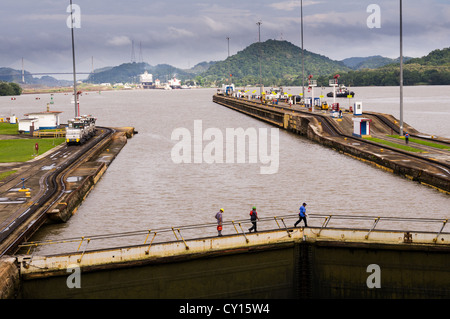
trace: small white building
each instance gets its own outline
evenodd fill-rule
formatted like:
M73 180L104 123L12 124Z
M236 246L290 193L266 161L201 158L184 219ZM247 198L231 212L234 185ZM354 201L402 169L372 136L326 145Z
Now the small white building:
M10 124L16 124L17 120L17 117L13 114L10 118Z
M362 102L355 102L354 105L353 114L357 116L362 115Z
M39 130L39 120L36 118L25 118L19 120L18 131L21 133L28 133L33 132Z
M57 111L50 111L48 110L44 112L36 112L25 114L25 116L29 119L38 119L38 126L40 130L47 129L56 129L60 124L60 117L59 115L63 112Z
M361 137L366 136L370 136L370 127L371 119L365 118L352 118L353 122L353 136Z

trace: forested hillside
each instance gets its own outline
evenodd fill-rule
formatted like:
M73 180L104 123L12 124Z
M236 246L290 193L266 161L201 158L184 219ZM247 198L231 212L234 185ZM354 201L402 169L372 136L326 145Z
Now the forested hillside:
M205 86L220 86L224 83L231 82L238 86L251 85L256 85L260 83L260 73L263 86L302 86L302 49L286 41L269 40L262 43L255 43L223 61L202 62L187 71L165 64L152 66L147 63L127 63L114 67L108 67L94 71L85 82L92 83L138 83L140 75L146 71L153 74L153 80L159 79L163 83L175 76L185 83L189 83ZM317 80L319 86L328 86L329 80L336 74L340 75L339 82L349 86L399 86L400 68L398 63L383 64L394 60L377 56L362 58L351 58L340 61L336 61L321 55L304 50L305 82L309 75L313 75L313 79ZM404 67L404 85L450 85L450 48L435 50L422 58L405 58ZM0 81L21 83L22 77L21 71L8 68L0 68ZM33 77L29 72L24 71L25 82L29 84L40 83L53 86L58 85L59 81L47 76L38 79ZM20 94L19 87L8 85L3 82L0 94L5 95Z
M410 59L404 63L403 78L404 76L404 85L450 85L450 48L446 48L441 50L435 50L426 56L419 58ZM375 69L364 69L356 71L351 71L341 74L340 82L353 86L394 86L399 85L400 71L400 67L399 63L394 63Z
M173 77L183 80L189 79L193 79L197 73L203 71L205 66L209 64L205 62L195 66L192 70L183 70L167 64L161 64L154 66L152 66L147 63L125 63L115 67L104 68L103 70L95 70L94 73L90 74L88 78L85 82L92 83L139 83L140 79L140 75L147 71L153 75L153 80L160 79L162 83L167 81Z
M231 81L237 85L254 85L259 83L260 66L261 64L261 71L262 81L265 86L280 85L301 85L302 63L302 53L300 48L287 41L268 40L262 43L254 43L243 50L223 61L215 63L204 73L200 75L206 83L210 83L214 82L218 84L222 83L231 77ZM324 56L304 50L305 78L311 74L316 78L320 75L326 75L338 72L345 72L351 70L341 62L332 60Z
M354 70L367 69L365 68L373 69L382 67L389 64L395 63L399 63L399 58L393 59L385 57L378 55L374 56L366 57L354 57L345 59L341 61L347 66ZM411 59L410 57L404 57L404 62L405 62Z

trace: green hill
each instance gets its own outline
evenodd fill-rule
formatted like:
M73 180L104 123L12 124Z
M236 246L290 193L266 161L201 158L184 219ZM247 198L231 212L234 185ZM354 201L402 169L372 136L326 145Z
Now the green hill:
M231 81L238 86L259 84L260 64L263 86L301 86L302 60L302 52L300 48L287 41L268 40L262 43L255 43L223 61L213 62L203 62L186 71L166 64L152 66L146 63L125 63L119 66L106 68L98 70L91 74L86 82L95 83L114 83L139 82L139 75L147 71L153 74L153 79L160 79L163 83L174 76L183 81L195 79L198 84L205 86L215 85L220 86L232 77ZM328 81L336 74L341 74L340 83L352 86L390 86L399 85L399 66L398 59L392 59L376 56L361 58L351 58L340 61L335 61L321 55L304 50L305 64L305 84L307 76L312 74L320 86L328 86ZM450 85L450 47L442 50L436 50L421 58L405 58L404 69L404 85L426 84L431 85Z
M287 41L268 40L262 43L254 43L243 50L223 61L218 62L213 65L205 72L200 75L206 83L210 83L215 82L216 85L223 83L232 75L232 82L239 86L244 85L254 85L259 83L260 65L261 58L261 69L262 81L265 86L292 85L301 85L302 63L302 52L300 48ZM351 70L341 62L332 60L324 56L304 50L305 68L305 78L311 74L316 78L321 75L325 75L337 72L345 72Z
M22 72L21 70L17 70L10 68L4 67L0 67L0 81L9 82L14 82L18 83L22 82ZM32 75L28 71L24 71L24 78L26 83L33 83L35 80Z
M378 55L374 56L366 57L354 57L345 59L341 61L347 66L352 69L357 70L369 68L367 69L375 69L390 64L395 63L399 63L399 58L393 59L385 57ZM404 61L408 61L411 57L404 57Z
M103 83L128 83L135 82L139 81L139 75L143 73L151 67L146 63L125 63L118 66L112 67L104 68L100 70L96 70L88 76L88 78L85 82L98 84Z
M139 76L146 71L152 74L154 80L159 79L163 82L165 82L169 79L175 76L181 80L185 80L194 78L199 73L205 70L209 64L205 62L197 65L193 68L189 70L183 70L167 64L161 64L154 66L152 66L147 63L138 63L135 62L131 63L124 63L118 66L104 68L100 70L94 70L94 73L90 74L88 78L85 82L98 84L101 83L135 83L139 82Z
M441 50L435 50L423 57L410 59L404 63L404 85L450 85L450 48L446 48ZM350 71L346 73L341 73L340 82L353 86L395 86L399 85L400 69L399 63L392 63L376 69L364 69L356 71Z
M419 64L423 65L440 66L450 65L450 46L449 48L445 48L441 50L439 49L435 50L431 52L427 55L421 58L415 58L410 60L405 63L408 64Z

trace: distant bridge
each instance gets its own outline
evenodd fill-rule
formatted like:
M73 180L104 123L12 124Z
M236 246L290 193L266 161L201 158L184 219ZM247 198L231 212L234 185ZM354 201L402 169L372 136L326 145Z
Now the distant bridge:
M71 75L74 73L72 72L44 72L40 73L27 73L23 74L24 75L36 75L34 76L43 75ZM12 73L8 74L0 74L0 76L22 76L22 75L22 73ZM93 74L96 72L78 72L76 74Z
M46 73L28 73L28 75L47 75L51 74L52 75L62 75L73 74L73 72L48 72ZM94 72L78 72L75 74L92 74L96 72Z

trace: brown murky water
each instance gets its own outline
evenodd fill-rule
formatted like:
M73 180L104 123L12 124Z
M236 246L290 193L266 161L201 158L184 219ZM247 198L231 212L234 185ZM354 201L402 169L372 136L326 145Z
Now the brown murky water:
M126 91L91 93L81 96L81 113L97 116L99 126L134 126L139 133L130 140L74 216L66 224L46 226L35 236L35 240L57 239L198 224L215 223L214 215L222 206L225 210L224 217L228 220L246 219L252 206L256 206L261 217L278 216L291 214L295 217L302 202L308 202L307 211L311 214L333 214L438 218L450 218L450 197L429 188L380 170L287 132L279 130L279 154L278 171L274 174L260 174L261 160L254 163L189 163L177 164L172 160L171 151L177 142L171 139L172 133L179 127L194 133L194 121L201 120L203 131L213 128L225 134L227 128L274 128L267 124L213 103L214 89L166 91ZM406 87L405 92L404 121L422 132L450 137L450 91L448 87ZM357 94L354 101L363 101L363 109L393 114L399 118L398 88L352 88ZM16 114L19 118L24 113L45 108L49 95L40 95L40 101L34 96L20 96L15 102L5 98L0 99L0 115ZM69 95L57 94L52 109L63 111L60 121L65 122L74 115ZM60 251L56 246L43 247L41 253L54 253ZM425 230L439 230L440 224L417 226ZM213 227L210 232L198 233L197 236L217 233ZM309 224L320 225L323 220L317 219ZM341 99L341 105L348 105L348 99ZM301 91L297 88L290 88L293 94ZM108 245L118 244L113 240ZM325 96L328 88L322 91ZM209 142L203 141L203 147ZM293 224L295 219L287 221Z

